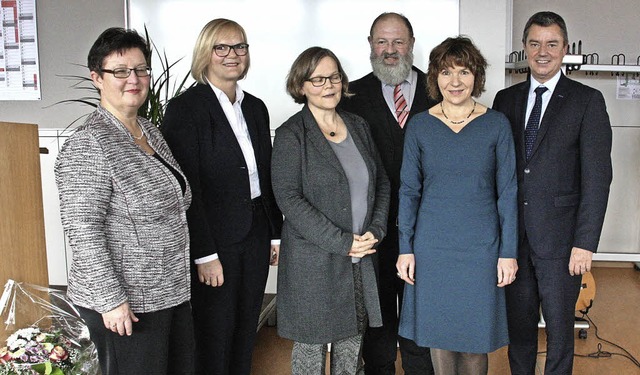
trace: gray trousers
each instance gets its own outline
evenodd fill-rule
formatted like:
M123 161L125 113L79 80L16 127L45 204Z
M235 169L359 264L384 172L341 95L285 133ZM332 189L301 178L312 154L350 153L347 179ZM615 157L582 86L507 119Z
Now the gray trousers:
M358 334L354 336L348 337L331 343L330 370L330 375L347 375L364 374L362 355L362 346L363 334L366 326L367 316L364 301L363 287L360 263L353 264L353 270L356 304L356 312L358 327ZM326 363L327 344L310 344L298 342L294 342L292 353L292 375L325 375Z

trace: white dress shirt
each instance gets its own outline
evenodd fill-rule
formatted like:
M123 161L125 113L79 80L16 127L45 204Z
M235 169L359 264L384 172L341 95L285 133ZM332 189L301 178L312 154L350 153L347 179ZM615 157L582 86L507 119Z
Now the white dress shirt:
M261 194L259 177L255 155L246 121L243 115L241 105L244 97L244 93L238 84L236 87L236 99L233 104L224 92L209 82L207 81L209 85L213 90L235 135L243 154L247 168L249 178L251 194L252 199L259 197ZM204 257L193 260L197 264L203 264L218 259L218 254L217 253Z
M526 116L524 124L526 125L535 103L535 96L536 98L535 90L537 87L542 86L546 87L548 89L542 95L542 106L541 110L540 121L542 121L545 112L551 98L554 90L561 76L560 70L556 75L544 83L540 83L533 78L533 76L530 77L531 82L529 90L528 100L527 105Z

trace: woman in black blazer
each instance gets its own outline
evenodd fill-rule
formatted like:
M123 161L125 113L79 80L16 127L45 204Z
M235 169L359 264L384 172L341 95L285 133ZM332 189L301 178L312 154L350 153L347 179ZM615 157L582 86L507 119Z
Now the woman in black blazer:
M192 286L193 293L192 300L196 340L196 372L203 374L249 374L258 320L270 262L277 262L282 216L273 199L270 170L271 148L268 111L261 100L241 90L237 82L246 76L250 62L249 47L244 29L232 20L216 19L209 22L200 33L194 49L191 73L198 83L169 103L162 127L166 139L193 189L193 203L187 214L191 236Z
M287 81L287 91L297 103L304 104L303 108L277 129L272 162L274 193L285 218L283 230L281 259L278 274L278 331L281 336L295 341L292 356L292 374L324 374L326 344L331 342L331 374L356 374L362 371L360 355L363 332L367 326L379 327L382 323L373 261L369 255L375 252L374 246L385 236L389 201L389 183L367 124L361 117L335 109L341 97L348 92L348 80L336 56L328 49L313 47L303 52L292 65Z

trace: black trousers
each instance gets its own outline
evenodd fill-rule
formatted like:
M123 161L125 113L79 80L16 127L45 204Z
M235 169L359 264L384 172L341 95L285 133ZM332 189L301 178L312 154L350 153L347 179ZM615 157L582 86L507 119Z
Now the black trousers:
M223 268L224 284L219 287L211 287L199 282L197 274L192 274L192 299L196 344L196 373L205 375L250 374L257 326L269 270L270 252L270 239L268 219L262 206L255 206L252 227L247 237L239 243L219 249L218 255Z
M518 269L516 281L505 288L510 342L508 353L512 375L536 375L535 369L538 345L538 334L539 310L541 305L546 324L547 348L545 374L572 374L574 347L574 338L575 306L580 289L581 276L571 276L568 270L569 258L551 259L540 259L535 256L526 237L518 253Z
M88 327L91 339L96 347L101 369L103 375L161 374L194 374L194 345L192 316L189 301L178 306L150 313L137 313L140 322L133 323L133 334L129 336L122 336L105 328L101 314L95 311L76 306Z

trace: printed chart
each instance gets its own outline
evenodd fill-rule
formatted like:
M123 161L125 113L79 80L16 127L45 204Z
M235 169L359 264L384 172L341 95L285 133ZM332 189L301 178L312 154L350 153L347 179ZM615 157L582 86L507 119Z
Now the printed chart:
M36 0L0 0L0 19L1 23L0 34L0 100L41 100L39 64L36 19Z

